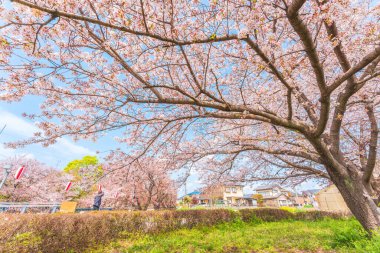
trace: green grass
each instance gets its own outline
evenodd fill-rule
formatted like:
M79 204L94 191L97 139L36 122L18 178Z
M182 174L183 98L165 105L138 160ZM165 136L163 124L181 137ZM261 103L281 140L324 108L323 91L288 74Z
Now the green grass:
M158 235L129 235L127 239L115 241L111 244L96 250L92 249L91 252L213 252L293 252L297 253L304 252L351 252L376 253L380 252L380 236L374 237L371 241L355 219L346 220L338 220L326 219L317 222L307 221L288 221L257 223L245 223L240 221L222 224L212 227L202 227L191 229L183 229L167 233L163 233Z

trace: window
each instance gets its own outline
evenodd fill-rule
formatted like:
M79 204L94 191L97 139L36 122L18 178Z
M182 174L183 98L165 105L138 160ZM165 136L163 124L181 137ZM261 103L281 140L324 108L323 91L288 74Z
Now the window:
M282 206L288 206L288 201L286 200L279 200L279 205Z
M260 193L263 197L270 196L270 192L266 191L261 191L263 192L258 192L259 195Z
M231 190L228 186L226 189L227 194L228 193L232 192L231 191Z
M232 192L234 193L238 192L237 191L236 187L232 187Z

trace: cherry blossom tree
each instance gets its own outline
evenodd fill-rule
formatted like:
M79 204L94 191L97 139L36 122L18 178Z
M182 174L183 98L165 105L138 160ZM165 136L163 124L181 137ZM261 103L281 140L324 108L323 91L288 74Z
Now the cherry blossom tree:
M272 178L284 179L297 178L302 180L318 177L335 183L350 209L365 229L370 230L380 226L380 220L372 196L376 194L372 185L378 145L379 64L380 7L378 1L280 0L266 1L262 0L210 1L188 0L175 1L157 0L145 1L69 0L59 1L37 0L14 0L10 8L1 7L0 65L5 75L1 82L1 100L16 101L29 94L45 98L39 115L25 115L36 121L41 130L30 140L9 144L14 147L39 142L48 145L67 134L75 139L96 139L113 130L123 130L118 140L130 147L138 158L148 155L164 155L192 162L206 161L210 164L207 169L223 176L232 173L234 177L249 180Z
M173 169L170 162L158 158L146 157L138 159L134 159L121 152L117 152L117 154L112 154L105 166L105 176L99 181L108 191L105 197L105 205L112 206L118 208L130 208L140 210L146 210L149 208L159 209L172 208L176 206L177 189L174 180L170 179L169 172Z
M6 165L10 165L10 173L4 185L0 191L1 197L3 200L15 202L58 202L64 199L64 181L65 177L63 177L61 172L34 159L23 156L14 156L0 161L0 169ZM25 169L20 179L16 180L13 176L21 166L25 166Z

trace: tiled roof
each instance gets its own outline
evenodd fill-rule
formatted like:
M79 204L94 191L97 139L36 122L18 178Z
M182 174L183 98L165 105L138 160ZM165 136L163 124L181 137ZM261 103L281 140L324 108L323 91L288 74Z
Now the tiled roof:
M187 194L189 196L197 195L200 195L202 193L199 191L194 191Z
M229 187L238 186L243 187L244 185L240 183L231 182L228 182L221 184L225 187Z
M182 199L186 196L191 196L189 197L196 195L198 195L203 194L199 191L194 191L192 192L191 192L187 194L182 196L183 197L181 197L177 199Z
M285 197L289 197L284 193L279 193L279 194L272 196L263 196L263 198L264 200L269 199L274 199L280 197L282 195L287 196Z
M263 185L259 186L256 188L254 189L257 190L264 190L276 188L276 187L282 189L282 187L280 185L276 184L270 184L268 185Z
M320 191L322 189L311 189L309 190L305 190L301 192L303 195L313 195Z

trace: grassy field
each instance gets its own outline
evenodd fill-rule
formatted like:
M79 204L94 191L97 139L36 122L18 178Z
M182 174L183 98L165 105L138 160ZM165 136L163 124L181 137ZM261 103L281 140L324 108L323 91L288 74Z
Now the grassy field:
M343 252L361 252L376 253L380 252L380 237L375 237L370 241L355 219L343 220L324 219L320 221L286 221L255 223L247 223L239 221L217 225L212 227L202 227L191 229L183 229L167 233L162 233L158 235L141 235L131 234L128 239L119 240L100 248L88 250L91 252L256 252Z

